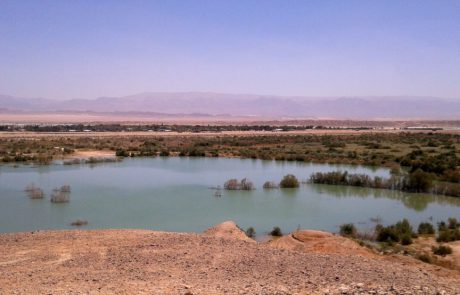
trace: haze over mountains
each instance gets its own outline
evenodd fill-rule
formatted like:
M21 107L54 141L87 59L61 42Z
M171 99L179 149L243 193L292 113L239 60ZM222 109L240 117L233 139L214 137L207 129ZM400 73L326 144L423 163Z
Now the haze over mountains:
M122 97L102 97L95 99L54 100L42 98L21 98L4 95L0 95L0 111L4 112L87 112L110 113L143 113L181 115L188 114L218 116L250 116L278 118L308 118L357 119L460 119L460 99L447 99L432 97L332 97L325 98L317 97L291 97L260 95L228 94L200 92L190 92L188 93L144 93Z

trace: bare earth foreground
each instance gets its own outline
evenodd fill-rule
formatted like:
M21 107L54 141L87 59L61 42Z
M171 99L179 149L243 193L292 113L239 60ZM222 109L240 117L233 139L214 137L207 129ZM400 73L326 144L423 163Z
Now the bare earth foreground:
M285 241L259 244L245 237L230 221L209 230L203 234L158 232L145 230L96 230L46 231L0 235L0 294L230 294L460 294L460 280L458 272L414 261L386 259L369 252L365 248L358 249L343 238L324 234L325 242L303 247L295 244L321 239L323 235L319 232L307 231L284 237ZM343 247L348 247L349 251L343 251Z

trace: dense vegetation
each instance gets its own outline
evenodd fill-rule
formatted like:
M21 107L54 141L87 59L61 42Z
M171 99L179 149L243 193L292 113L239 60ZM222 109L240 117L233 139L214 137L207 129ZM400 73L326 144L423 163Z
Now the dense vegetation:
M62 136L30 138L5 138L0 141L0 160L4 162L24 162L49 163L52 159L71 154L78 149L113 150L119 157L158 156L179 156L234 157L286 161L346 164L359 164L391 167L398 172L402 166L409 176L404 183L405 190L414 191L431 191L435 193L456 196L460 195L460 185L452 185L460 183L460 136L454 134L401 132L403 133L365 133L358 135L291 135L283 133L259 136L232 136L228 135L216 136L185 136L180 135L168 136L142 136L138 135L124 136L111 135L107 136ZM347 180L376 187L389 185L381 179L368 179L363 176ZM214 128L224 128L224 126L217 126Z

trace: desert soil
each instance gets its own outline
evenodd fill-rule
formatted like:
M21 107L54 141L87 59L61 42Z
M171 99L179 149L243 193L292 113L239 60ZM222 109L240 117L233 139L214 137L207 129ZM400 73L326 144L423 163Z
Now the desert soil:
M306 246L296 250L269 243L260 244L247 239L231 222L216 227L203 234L158 232L146 230L82 230L50 231L4 234L0 235L0 294L301 294L460 294L460 278L458 272L418 262L408 262L382 259L345 241L340 237L325 236L329 250L318 246L310 247ZM322 239L321 235L311 236L308 232L297 235L303 243ZM337 248L349 249L345 253Z

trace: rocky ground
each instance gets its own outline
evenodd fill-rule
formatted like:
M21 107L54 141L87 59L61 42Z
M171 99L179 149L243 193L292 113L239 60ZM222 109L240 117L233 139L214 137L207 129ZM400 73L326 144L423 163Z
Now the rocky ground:
M376 254L361 249L353 250L356 245L326 236L329 251L319 246L294 249L271 243L259 244L245 238L232 222L210 229L204 234L158 232L143 230L98 230L46 231L0 235L0 294L198 294L460 294L460 276L458 272L410 260L383 259ZM308 243L308 232L297 236L299 243ZM335 251L336 247L329 247L335 243L350 251Z

